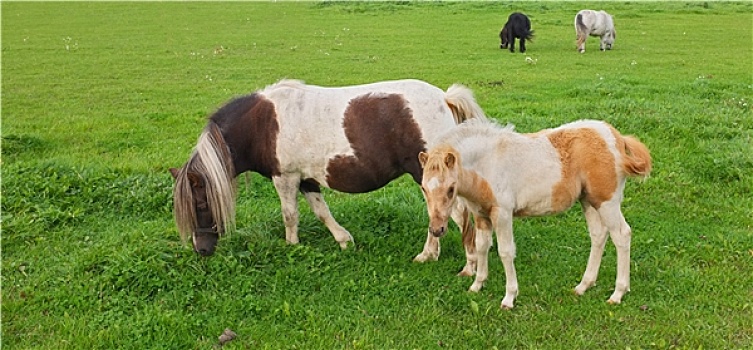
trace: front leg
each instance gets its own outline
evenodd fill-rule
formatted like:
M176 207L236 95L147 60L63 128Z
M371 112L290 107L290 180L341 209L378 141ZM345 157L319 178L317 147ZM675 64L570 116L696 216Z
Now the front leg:
M456 205L453 209L451 216L460 229L463 244L466 256L466 263L462 270L458 274L458 276L472 276L476 273L477 258L476 256L475 241L476 232L471 219L471 213L465 202L462 198L458 198Z
M281 209L285 226L286 234L286 241L290 244L295 244L299 243L298 230L299 214L297 204L297 194L300 182L300 178L296 175L283 174L285 175L271 178L275 187L281 202Z
M424 246L423 251L414 258L413 261L422 263L428 261L434 261L438 260L440 252L440 245L439 238L435 237L427 228L427 239Z
M516 249L513 236L513 217L511 212L496 210L492 210L496 214L495 229L497 234L498 254L504 266L506 278L506 293L501 303L501 308L505 309L509 309L513 308L515 299L518 293L518 284L516 272L514 264L514 260L516 253Z
M476 216L476 233L475 242L477 267L476 272L476 277L473 283L469 289L470 292L478 292L483 286L488 276L488 256L489 250L492 244L492 224L488 217L480 217Z

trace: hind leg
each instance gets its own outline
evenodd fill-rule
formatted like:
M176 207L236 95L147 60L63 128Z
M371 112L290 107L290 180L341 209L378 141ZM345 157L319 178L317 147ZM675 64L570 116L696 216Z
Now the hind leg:
M291 244L295 244L299 243L298 232L298 226L299 214L297 204L297 194L300 182L300 178L296 175L284 175L271 178L276 189L281 202L281 207L286 233L286 241Z
M607 228L602 222L599 212L587 201L583 200L581 204L587 222L589 234L591 239L591 249L586 269L580 283L575 287L574 292L578 295L582 295L589 288L595 284L604 250L607 236Z
M353 241L352 235L336 221L332 215L322 195L319 191L305 191L301 189L308 203L317 217L329 230L342 249L346 249L348 247L348 243Z
M616 248L617 260L617 273L615 286L615 290L607 301L612 304L619 304L624 294L630 290L630 248L632 232L621 211L620 202L607 202L602 204L598 211L602 221L608 229L612 240Z
M587 35L582 34L578 33L577 36L577 49L580 53L584 53L585 51L585 44L588 37Z
M520 51L521 53L525 53L526 52L525 39L526 38L521 38L520 41Z

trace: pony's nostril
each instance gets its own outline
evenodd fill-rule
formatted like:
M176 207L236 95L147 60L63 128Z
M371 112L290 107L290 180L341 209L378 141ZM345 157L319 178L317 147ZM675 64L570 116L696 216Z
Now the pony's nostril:
M196 251L202 256L208 256L212 254L212 252L207 249L203 248L199 249Z

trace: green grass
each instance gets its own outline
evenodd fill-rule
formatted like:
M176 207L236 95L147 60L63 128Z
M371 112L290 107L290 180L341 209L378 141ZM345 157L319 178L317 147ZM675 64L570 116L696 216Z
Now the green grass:
M753 344L753 24L749 2L557 2L199 3L2 3L2 345L9 349L212 348L225 327L239 333L225 348L480 349L750 348ZM167 169L185 162L209 113L232 97L261 88L285 77L331 86L415 77L445 88L456 81L469 86L488 115L525 133L582 118L606 119L624 133L637 135L653 151L654 171L646 182L629 181L623 211L634 230L631 267L632 291L616 306L605 303L615 283L615 250L608 244L597 285L579 298L571 293L584 271L590 245L584 220L577 208L556 216L515 221L520 295L513 310L499 310L505 275L493 249L488 283L478 295L466 292L472 280L455 276L465 261L456 228L444 240L440 262L415 265L410 259L421 250L428 221L420 191L406 176L374 193L355 195L325 192L334 215L355 237L356 248L342 251L301 200L301 245L286 246L278 199L270 182L255 174L247 186L242 179L238 207L238 232L222 239L215 256L204 260L180 242L172 217L172 180ZM572 17L580 8L603 8L614 15L618 34L613 52L599 52L597 38L588 39L586 54L576 53ZM513 10L528 13L537 36L526 55L499 50L498 31Z

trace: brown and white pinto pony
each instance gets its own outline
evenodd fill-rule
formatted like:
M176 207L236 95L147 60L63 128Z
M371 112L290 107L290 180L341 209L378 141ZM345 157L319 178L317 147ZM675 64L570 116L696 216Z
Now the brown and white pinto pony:
M585 43L589 36L596 36L600 37L600 51L611 50L616 36L616 32L612 16L604 11L582 10L575 15L575 27L577 39L577 48L580 53L585 53Z
M617 273L615 289L608 302L619 303L629 287L631 227L626 223L620 208L627 176L648 176L651 170L651 157L646 146L633 137L622 135L610 125L602 121L583 120L531 134L518 134L510 127L501 127L489 121L470 121L457 127L443 137L443 143L418 155L424 171L421 184L430 217L429 231L438 236L445 234L449 213L458 198L462 198L475 218L476 235L477 271L475 280L469 290L475 292L481 289L488 276L488 252L492 242L492 230L496 231L499 255L504 266L506 277L506 293L501 303L501 308L511 308L518 293L518 285L514 263L516 251L513 236L513 217L544 215L566 211L576 200L581 202L591 239L591 251L586 269L581 282L575 288L575 294L582 295L596 280L608 231L617 249Z
M174 214L178 230L185 241L190 236L195 251L205 256L213 254L220 235L234 228L235 216L236 176L247 171L256 172L272 180L280 198L287 243L298 243L298 224L297 191L302 193L318 219L324 223L343 249L353 238L333 217L321 194L320 185L350 194L377 190L404 173L409 173L418 184L423 173L416 155L436 143L437 137L468 118L486 118L468 88L454 84L446 92L423 81L403 80L344 87L322 87L304 84L295 80L283 80L259 91L231 100L211 115L188 162L180 169L170 169L176 181L174 189ZM439 245L435 238L429 234L427 245ZM463 210L459 208L456 218L463 219Z

